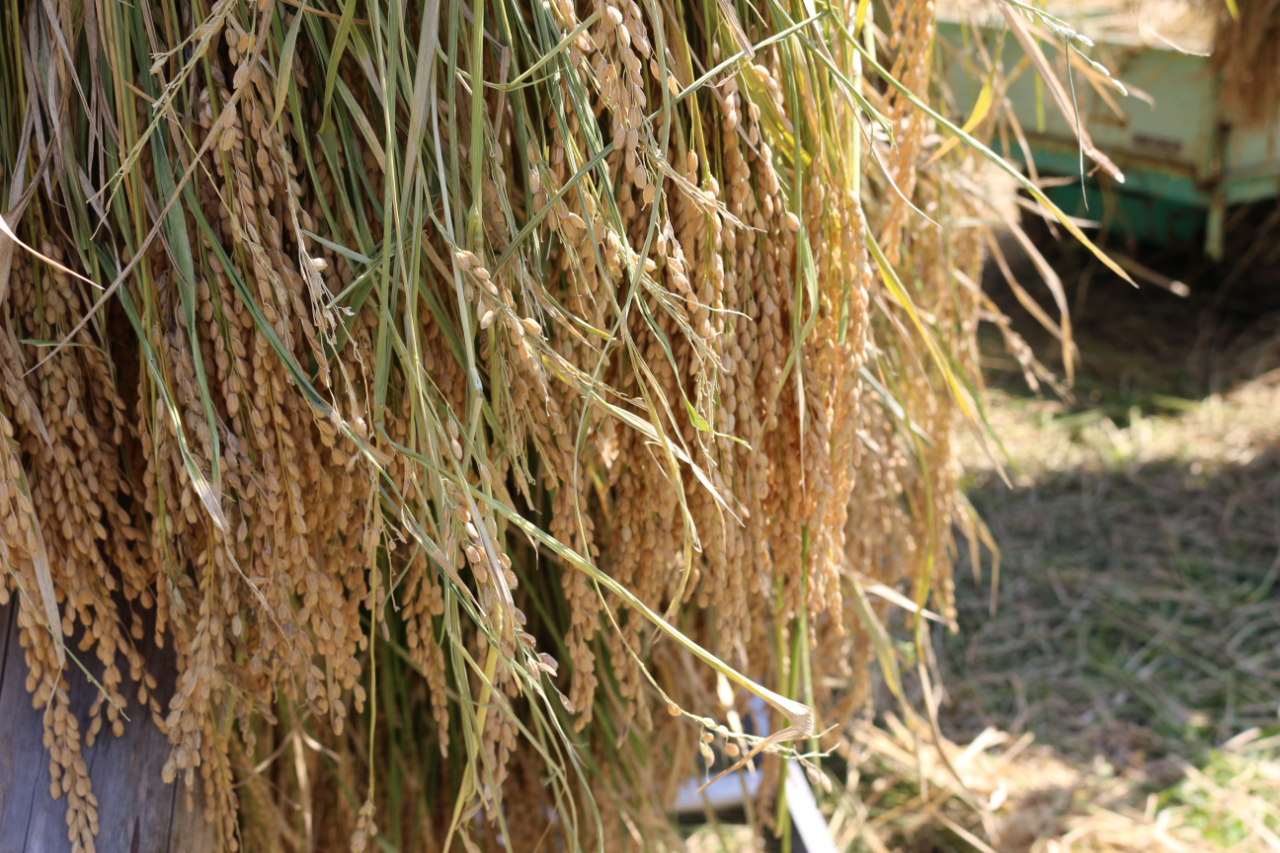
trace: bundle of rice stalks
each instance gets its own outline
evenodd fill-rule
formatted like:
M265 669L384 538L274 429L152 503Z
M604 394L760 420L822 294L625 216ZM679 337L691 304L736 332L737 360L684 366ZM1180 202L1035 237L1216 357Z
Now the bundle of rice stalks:
M1214 65L1222 76L1223 105L1229 109L1234 119L1245 127L1265 127L1274 120L1280 107L1280 8L1268 0L1228 0L1223 4L1212 4L1219 20L1212 51Z
M949 527L959 513L950 431L976 404L977 238L950 225L972 209L943 164L919 168L945 119L928 107L932 5L895 5L877 42L870 7L691 2L201 2L89 4L11 3L0 54L5 239L0 250L4 565L0 599L15 598L34 705L43 711L53 796L66 795L72 849L92 850L100 816L83 752L140 705L173 744L162 774L205 812L225 849L366 849L374 835L394 849L610 849L667 844L666 802L683 776L764 750L767 798L778 790L778 753L800 751L819 785L818 734L862 705L871 660L894 661L863 583L904 584L916 609L950 610ZM162 698L139 650L151 643L176 647L176 692ZM742 732L738 710L753 693L775 714L768 740ZM83 662L99 690L84 719L69 704L68 680Z

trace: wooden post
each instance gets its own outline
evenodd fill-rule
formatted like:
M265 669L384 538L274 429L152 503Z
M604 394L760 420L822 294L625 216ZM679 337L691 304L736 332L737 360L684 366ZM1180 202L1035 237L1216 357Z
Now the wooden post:
M98 809L100 831L94 845L99 853L212 853L216 844L213 824L204 822L202 800L197 797L196 810L189 813L185 806L185 791L180 784L164 784L160 773L171 749L167 739L153 724L148 713L134 703L127 707L123 735L115 738L105 726L93 747L82 747ZM50 796L49 751L44 747L41 712L34 709L25 684L28 671L20 643L16 600L0 609L0 853L66 853L71 849L67 836L65 797L55 800ZM165 709L174 686L174 655L171 648L157 649L148 642L143 650L146 668L158 679L157 697ZM97 691L71 662L68 666L72 710L79 718L82 732L87 729L87 713ZM92 656L80 656L81 661L93 670Z

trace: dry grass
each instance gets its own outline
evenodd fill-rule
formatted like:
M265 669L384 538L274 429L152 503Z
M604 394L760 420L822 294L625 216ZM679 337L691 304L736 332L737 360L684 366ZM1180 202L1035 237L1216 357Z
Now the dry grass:
M1280 821L1280 755L1273 737L1267 743L1252 729L1210 756L1201 769L1189 764L1179 764L1180 781L1158 784L1115 767L1099 757L1091 763L1067 760L1050 747L1034 744L1030 732L1018 738L992 727L964 746L944 739L941 744L960 780L946 767L927 729L916 734L892 719L886 728L865 726L857 735L853 753L863 776L853 779L860 803L853 809L837 803L831 824L841 849L879 853L890 849L915 853L969 853L974 850L1002 853L1187 853L1203 851L1272 851ZM917 784L923 769L929 785Z
M1231 111L1230 116L1245 127L1266 128L1275 121L1280 100L1280 13L1275 4L1264 0L1240 0L1236 15L1229 14L1224 4L1212 3L1210 7L1217 16L1219 24L1214 46L1214 63L1222 75L1222 89L1225 104Z
M744 824L726 824L722 823L717 826L707 823L694 830L685 841L685 853L764 853L764 845L759 836L752 831L751 827Z

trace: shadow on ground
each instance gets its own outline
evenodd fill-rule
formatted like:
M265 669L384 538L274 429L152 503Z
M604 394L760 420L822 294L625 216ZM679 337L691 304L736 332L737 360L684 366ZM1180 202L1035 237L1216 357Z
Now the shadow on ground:
M1181 297L1135 273L1136 288L1116 276L1074 240L1055 240L1042 220L1028 216L1022 224L1061 279L1074 331L1078 376L1073 390L1077 410L1100 409L1121 422L1135 406L1145 413L1167 411L1171 405L1221 392L1280 367L1280 205L1269 202L1235 208L1229 216L1227 253L1221 262L1208 261L1195 243L1158 247L1128 245L1112 236L1100 235L1096 238L1107 250L1132 260L1166 280L1185 285L1188 295ZM1061 345L1033 318L1004 281L996 263L985 268L984 287L1047 368L1062 376ZM994 326L983 330L984 365L991 385L1018 395L1029 391L1016 362L1008 355ZM1056 318L1052 294L1015 240L1001 239L1013 273L1027 292Z
M1271 449L1250 463L1207 470L1200 461L1157 461L1116 470L1054 472L1012 490L989 474L969 493L1004 552L996 615L989 615L989 589L962 582L957 597L961 634L942 640L943 679L952 697L946 713L950 736L966 742L992 723L1016 735L1025 730L1079 759L1102 755L1114 766L1139 768L1172 754L1194 760L1247 727L1275 725L1280 702L1280 605L1274 590L1280 559L1280 458Z

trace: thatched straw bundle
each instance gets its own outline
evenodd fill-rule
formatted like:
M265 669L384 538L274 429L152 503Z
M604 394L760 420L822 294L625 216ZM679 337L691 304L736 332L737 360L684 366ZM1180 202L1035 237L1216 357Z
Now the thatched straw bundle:
M1280 108L1280 5L1272 0L1231 0L1231 2L1215 2L1212 7L1219 21L1213 47L1213 62L1222 77L1221 89L1224 103L1232 112L1232 117L1244 127L1264 128L1275 119Z
M921 99L929 87L932 5L904 2L882 14L883 41L873 41L867 3L833 6L692 2L237 2L15 3L0 48L0 167L8 238L0 238L2 599L16 598L33 700L44 715L53 796L66 796L72 849L93 850L99 815L83 751L141 706L173 743L163 774L217 825L225 849L365 849L379 828L397 849L437 849L457 842L517 850L666 844L665 805L698 759L712 769L763 745L768 793L777 791L778 752L813 752L820 732L862 707L870 662L894 658L863 584L904 582L917 607L949 608L950 524L959 517L949 433L975 404L978 236L947 225L973 209L939 163L921 171L936 124ZM139 652L150 642L177 647L177 689L163 699ZM749 694L768 701L779 736L763 744L737 727ZM71 712L66 688L80 661L97 680L100 696L85 720ZM873 84L859 75L877 53L891 64Z

